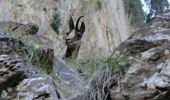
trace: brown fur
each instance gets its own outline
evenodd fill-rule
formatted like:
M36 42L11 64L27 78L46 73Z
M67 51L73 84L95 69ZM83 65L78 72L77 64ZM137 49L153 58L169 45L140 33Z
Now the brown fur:
M74 26L74 22L71 16L70 15L69 26L69 32L67 32L67 36L65 40L66 46L67 44L67 49L65 54L64 59L69 59L67 58L71 59L75 59L77 57L81 43L81 41L83 34L85 30L85 26L84 22L81 22L81 25L79 29L79 23L80 19L84 16L80 16L77 21L76 24L76 26Z

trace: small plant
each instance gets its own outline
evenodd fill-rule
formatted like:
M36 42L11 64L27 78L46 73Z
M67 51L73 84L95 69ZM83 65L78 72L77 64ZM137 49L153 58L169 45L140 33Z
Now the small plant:
M82 5L81 10L82 11L83 11L87 8L89 3L90 3L90 0L82 0L81 5Z
M54 12L53 18L50 22L50 25L53 30L58 34L59 34L59 30L60 24L61 26L60 19L59 15L56 8Z
M47 65L43 62L45 62L45 58L42 57L38 55L38 51L37 50L39 49L35 48L39 46L35 43L34 42L31 38L31 36L23 36L21 40L27 45L28 51L28 57L26 54L25 58L27 62L33 65L35 65L40 73L45 73L43 74L48 73L48 70L49 72Z
M45 7L44 6L43 10L46 14L47 12L47 8Z
M130 65L129 64L126 60L126 58L122 59L116 58L118 59L113 58L109 58L105 60L106 65L107 67L110 71L111 75L114 75L112 76L117 75L119 75L117 74L121 75L125 74L127 71Z
M110 57L108 58L103 58L105 59L100 58L100 60L97 60L97 65L96 62L92 62L92 65L95 65L93 66L90 67L94 67L96 65L99 66L100 65L97 70L93 71L95 72L91 78L91 80L89 80L89 87L87 91L87 93L85 93L87 96L93 99L96 99L96 96L98 100L99 98L103 100L110 100L110 95L109 97L110 91L110 90L113 84L117 83L119 84L118 82L123 75L124 75L124 71L128 71L125 69L129 69L123 65L122 64L124 61L123 60L119 58L114 58Z
M97 9L98 10L102 9L102 2L99 0L96 1Z

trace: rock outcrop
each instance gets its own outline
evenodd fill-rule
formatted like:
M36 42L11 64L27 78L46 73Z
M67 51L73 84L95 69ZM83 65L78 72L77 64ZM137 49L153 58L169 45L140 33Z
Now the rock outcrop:
M2 33L6 34L6 36L2 34L2 35L0 38L1 48L3 49L0 49L0 53L2 52L6 54L15 54L22 56L26 55L23 53L27 53L27 55L29 55L32 60L32 64L36 65L37 63L37 62L42 64L42 66L45 66L47 70L47 73L51 73L52 71L53 62L54 54L54 48L53 43L50 39L45 37L41 35L37 35L37 34L39 27L35 24L31 23L25 24L18 23L11 21L0 21L0 30L3 31ZM30 51L34 54L28 54L29 52ZM20 39L16 39L18 38L22 38ZM24 41L25 43L25 44L23 43ZM30 48L29 49L29 50L26 49ZM15 36L16 38L14 38ZM5 32L7 33L4 33Z
M95 78L91 81L91 86L88 93L81 95L83 96L79 96L74 100L95 100L101 100L101 98L105 100L105 99L110 100L168 100L170 99L169 94L170 96L170 82L169 84L170 78L170 23L170 12L164 14L156 16L150 23L147 23L134 32L127 40L118 46L112 55L112 58L121 59L121 60L120 64L116 67L127 69L128 70L124 73L119 73L115 75L111 75L107 73L107 72L111 72L102 70L102 72L106 72L105 74L97 74Z
M119 57L126 58L128 61L130 65L129 69L123 77L122 76L121 83L123 88L119 91L117 91L117 88L121 88L117 85L118 86L113 86L110 91L111 98L115 100L147 100L169 100L170 82L169 84L170 78L169 80L170 74L169 75L170 69L170 62L169 64L170 58L170 12L160 15L156 16L151 22L146 24L141 27L131 35L132 36L128 39L118 47L115 51L113 55L113 57Z
M17 27L15 31L13 31L9 34L1 31L0 34L0 99L3 100L16 100L20 99L25 100L62 100L64 99L54 82L53 79L48 76L46 76L39 74L37 68L29 63L26 59L25 57L32 57L32 55L30 56L29 48L27 43L23 42L19 37L20 36L28 35L36 32L31 31L36 29L28 27L27 27L27 25L21 28ZM47 65L51 67L52 70L54 51L53 46L51 41L50 43L48 39L47 38L39 36L29 36L30 40L36 44L36 49L34 56L34 58L36 54L37 59L31 59L36 63L41 63L39 62L35 62L38 58L38 61L42 61L42 63ZM1 29L1 25L4 27L8 27L8 30L12 30L18 23L14 24L14 22L10 25L9 23L7 24L0 24L0 31ZM19 34L21 35L17 35L15 38L11 33L13 32L19 32L15 34ZM27 34L20 34L21 31L21 33L25 33ZM47 48L49 47L50 49Z
M17 56L1 55L0 56L0 91L1 89L0 94L2 98L0 98L1 99L13 100L17 99L28 100L38 99L49 100L57 100L61 99L61 95L58 91L56 86L54 84L53 80L49 77L38 74L35 68L35 67L32 66L23 61L21 57Z
M11 32L16 33L20 35L32 35L37 33L39 28L36 24L31 23L25 24L18 23L11 21L0 21L0 29L11 33Z

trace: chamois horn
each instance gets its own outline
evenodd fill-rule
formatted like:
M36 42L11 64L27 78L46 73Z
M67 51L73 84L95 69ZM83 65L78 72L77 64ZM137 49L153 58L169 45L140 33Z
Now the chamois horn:
M77 21L76 25L76 29L78 29L78 25L81 18L85 16L80 16Z
M74 29L74 22L71 15L70 15L69 28L70 30Z

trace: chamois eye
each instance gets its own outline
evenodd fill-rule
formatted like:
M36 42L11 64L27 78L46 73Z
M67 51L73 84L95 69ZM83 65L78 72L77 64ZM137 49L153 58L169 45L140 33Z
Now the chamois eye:
M81 33L79 31L77 34L78 37L81 37Z

